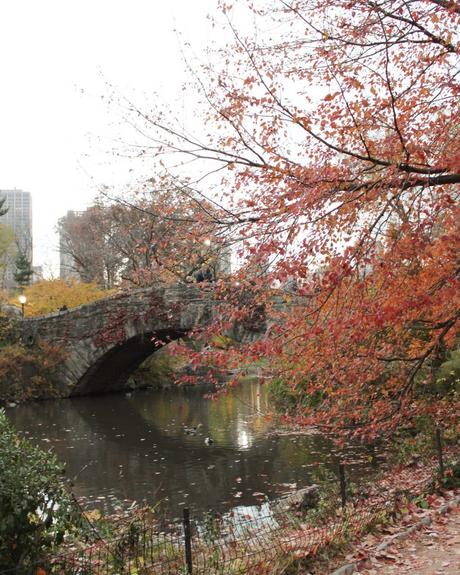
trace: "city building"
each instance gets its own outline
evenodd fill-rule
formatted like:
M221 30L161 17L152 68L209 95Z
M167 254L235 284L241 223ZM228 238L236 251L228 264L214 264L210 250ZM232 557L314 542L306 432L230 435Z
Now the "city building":
M19 189L13 189L11 190L0 190L0 198L5 198L4 208L8 208L7 214L0 216L0 224L7 226L13 230L17 249L26 256L31 266L33 257L32 220L32 199L30 193ZM14 261L8 261L4 276L4 287L8 289L15 287L14 273L15 269L14 265Z

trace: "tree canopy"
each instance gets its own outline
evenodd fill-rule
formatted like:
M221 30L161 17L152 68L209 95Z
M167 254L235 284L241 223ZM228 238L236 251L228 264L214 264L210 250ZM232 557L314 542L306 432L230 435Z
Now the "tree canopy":
M71 214L60 221L61 249L71 257L71 272L76 272L83 281L95 282L110 289L116 285L143 287L161 283L171 283L179 281L190 281L202 268L211 269L214 278L220 274L226 254L225 234L220 236L215 220L220 210L203 201L198 201L186 187L182 189L175 188L170 181L161 178L158 182L151 179L146 187L125 194L120 202L107 199L107 193L101 196L96 204L90 207L84 212Z
M298 418L333 429L376 436L424 412L440 420L456 415L459 397L455 386L441 391L436 384L436 368L458 344L460 308L459 272L460 96L459 72L460 4L453 0L271 0L255 3L239 0L219 5L234 40L197 73L197 88L205 106L206 133L194 136L160 109L148 114L131 107L152 145L144 150L167 164L168 157L189 159L222 176L223 201L232 203L222 224L237 231L240 258L245 258L247 270L263 264L269 275L253 275L249 284L260 304L262 289L274 281L295 287L288 315L271 310L271 327L264 340L237 352L239 364L262 356L270 357L270 368L287 380L294 394L316 398L309 410L299 400ZM225 286L224 291L229 317L241 317L244 311ZM254 24L252 35L239 30L233 21L243 21L245 10Z
M27 299L27 303L25 307L25 316L39 316L56 312L62 307L73 308L109 296L112 292L100 288L97 284L81 282L74 280L68 282L58 279L40 281L24 288L23 292ZM17 296L10 298L10 303L17 304Z
M14 232L10 227L0 224L0 288L4 287L7 268L13 264L14 259L17 249Z

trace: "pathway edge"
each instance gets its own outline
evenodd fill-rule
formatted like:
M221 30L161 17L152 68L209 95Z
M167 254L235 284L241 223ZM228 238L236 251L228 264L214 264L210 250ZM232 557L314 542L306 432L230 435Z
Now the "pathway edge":
M421 528L431 524L434 517L447 514L450 511L460 505L460 495L458 495L447 503L435 510L429 516L425 517L410 527L399 533L389 536L380 544L376 548L373 554L374 555L383 551L388 547L396 540L406 538L416 531L420 530ZM331 575L351 575L356 571L363 567L369 560L369 558L346 564L340 567L331 573Z

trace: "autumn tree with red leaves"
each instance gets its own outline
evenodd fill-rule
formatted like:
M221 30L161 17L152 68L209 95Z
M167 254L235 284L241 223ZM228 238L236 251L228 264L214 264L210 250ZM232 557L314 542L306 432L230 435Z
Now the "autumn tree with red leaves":
M271 370L287 382L303 407L305 396L315 398L311 408L299 407L297 415L304 422L375 437L420 414L429 414L439 421L456 417L459 396L454 384L441 389L436 382L436 369L459 344L460 288L460 213L458 201L460 178L460 3L455 0L272 0L254 3L243 0L219 6L234 40L211 63L200 70L196 87L205 105L206 134L195 137L162 112L148 114L132 109L155 145L146 150L167 162L168 153L181 154L222 175L221 185L233 205L220 224L234 230L249 270L265 261L268 274L254 274L247 283L260 305L264 297L270 326L264 339L238 350L218 352L236 364L262 357L269 358ZM236 294L246 280L242 272L232 297L228 285L220 286L230 319L245 316ZM269 310L275 296L265 288L274 281L293 286L289 307ZM241 33L235 23L247 15L254 24L254 34Z

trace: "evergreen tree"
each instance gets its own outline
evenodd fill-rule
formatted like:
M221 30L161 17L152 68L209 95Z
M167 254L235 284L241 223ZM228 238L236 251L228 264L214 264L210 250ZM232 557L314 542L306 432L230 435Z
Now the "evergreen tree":
M16 270L14 274L14 278L16 282L19 286L24 286L29 285L33 272L32 268L29 261L24 253L19 252L15 261Z
M3 207L6 200L6 196L5 198L0 198L0 216L1 216L5 215L8 211L8 207Z

